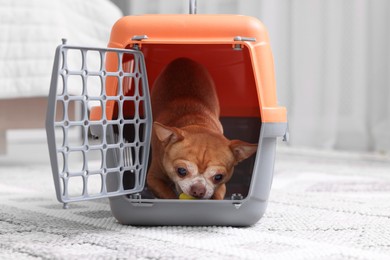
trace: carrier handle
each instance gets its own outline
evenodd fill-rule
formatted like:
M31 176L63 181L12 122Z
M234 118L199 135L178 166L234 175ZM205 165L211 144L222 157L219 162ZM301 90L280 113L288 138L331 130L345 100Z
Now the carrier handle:
M189 14L196 14L197 12L197 0L189 0Z

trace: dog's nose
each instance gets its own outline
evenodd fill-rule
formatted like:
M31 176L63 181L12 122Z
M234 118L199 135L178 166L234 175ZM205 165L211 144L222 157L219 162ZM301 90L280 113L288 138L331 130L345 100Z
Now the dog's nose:
M204 185L200 183L195 183L197 184L192 185L190 191L190 195L196 198L203 198L205 194L206 190L205 186Z

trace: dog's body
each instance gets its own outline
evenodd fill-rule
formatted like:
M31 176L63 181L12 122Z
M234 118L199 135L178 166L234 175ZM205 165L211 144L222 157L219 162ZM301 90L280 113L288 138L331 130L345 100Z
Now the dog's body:
M225 183L231 178L234 166L254 153L257 149L257 145L251 144L236 140L230 141L223 136L223 130L219 118L219 103L214 84L207 70L201 65L191 60L184 58L179 58L170 63L157 78L152 90L151 97L154 121L152 139L152 158L147 178L148 186L157 198L176 199L181 192L197 198L208 199L223 199L226 191Z

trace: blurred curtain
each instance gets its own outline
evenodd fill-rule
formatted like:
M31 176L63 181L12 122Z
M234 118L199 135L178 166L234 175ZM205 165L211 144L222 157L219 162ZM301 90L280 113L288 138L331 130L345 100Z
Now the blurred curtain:
M390 151L390 15L390 1L385 0L212 0L198 0L198 13L234 13L255 16L262 20L269 30L275 61L279 103L287 107L288 111L290 132L290 145L328 148L379 151ZM188 13L188 0L162 0L156 1L132 0L129 9L130 14L153 13Z
M389 16L390 10L390 0L293 0L276 0L272 1L261 1L259 16L269 28L274 53L280 103L288 107L291 136L291 145L344 149L379 151L390 151L390 54L389 50L390 38Z

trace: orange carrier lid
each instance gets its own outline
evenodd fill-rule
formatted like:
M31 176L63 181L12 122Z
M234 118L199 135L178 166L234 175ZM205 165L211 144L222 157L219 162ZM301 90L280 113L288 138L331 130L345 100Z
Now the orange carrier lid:
M144 53L150 90L158 75L169 62L179 57L185 57L190 58L204 65L210 73L216 86L221 108L221 116L244 117L258 117L263 122L287 122L286 109L277 105L273 58L269 42L268 34L263 24L255 18L237 15L144 15L140 16L127 16L122 18L113 26L108 47L115 48L133 48L135 44ZM116 71L118 61L116 55L108 55L106 59L106 70L111 71ZM106 95L116 95L118 83L114 80L106 80ZM106 108L107 118L111 119L116 117L115 102L107 102ZM133 37L146 34L147 38L140 40ZM101 109L97 109L96 113L101 113Z

